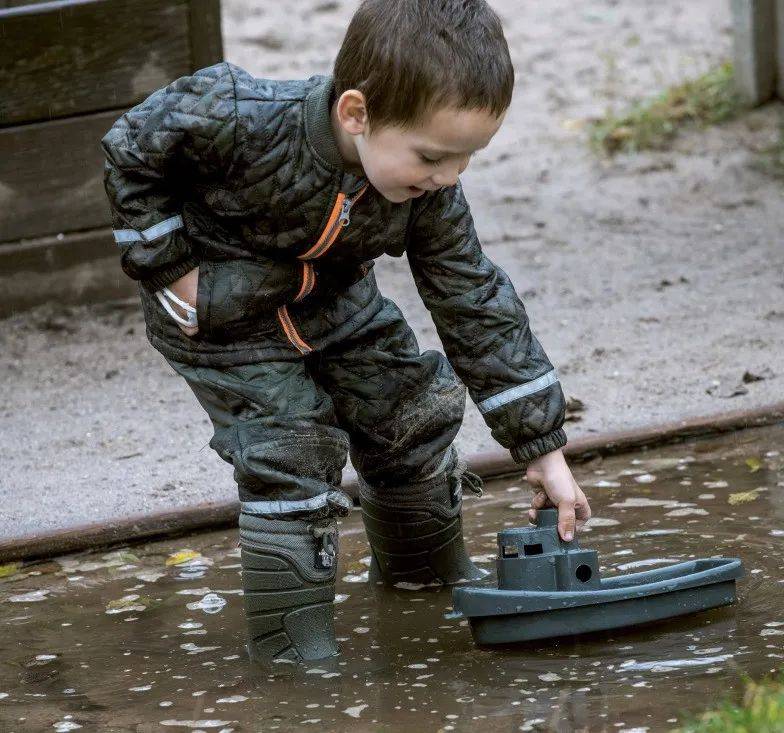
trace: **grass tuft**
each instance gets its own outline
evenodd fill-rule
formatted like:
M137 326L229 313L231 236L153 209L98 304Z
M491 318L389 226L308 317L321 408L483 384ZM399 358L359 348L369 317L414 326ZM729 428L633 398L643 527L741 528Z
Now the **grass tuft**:
M746 107L735 88L733 65L727 62L697 78L671 88L656 98L638 104L626 113L619 116L610 113L604 118L593 123L590 128L590 137L593 148L610 155L620 152L635 152L646 149L660 150L666 148L681 128L689 126L717 124L733 118Z
M693 721L683 726L677 733L781 733L784 729L784 678L778 681L769 680L758 683L747 680L743 700L739 706L725 701L719 708L704 713Z

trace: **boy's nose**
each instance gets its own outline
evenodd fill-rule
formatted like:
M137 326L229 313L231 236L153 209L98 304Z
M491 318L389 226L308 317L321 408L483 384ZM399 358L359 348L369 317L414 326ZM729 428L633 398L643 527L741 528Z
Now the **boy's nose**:
M465 170L469 162L470 156L466 156L453 160L448 164L444 164L431 178L434 184L439 187L453 186L457 183L459 175Z
M455 165L448 170L440 171L432 176L432 179L435 185L439 187L444 187L456 185L460 170Z

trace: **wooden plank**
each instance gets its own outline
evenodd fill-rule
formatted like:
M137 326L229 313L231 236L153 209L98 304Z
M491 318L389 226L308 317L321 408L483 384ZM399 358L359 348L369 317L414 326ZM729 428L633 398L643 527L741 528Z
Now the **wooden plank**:
M33 242L0 245L0 292L4 293L0 301L0 317L5 317L49 301L67 304L78 304L130 296L136 292L137 284L125 275L120 266L119 255L109 228L59 237L52 237Z
M777 83L778 95L780 99L784 100L784 0L776 0L777 40L778 38L777 53Z
M223 50L220 5L220 0L189 0L189 22L191 53L191 58L194 69L198 69L210 66L223 60Z
M115 110L88 116L9 128L0 129L0 243L64 232L84 230L109 225L110 211L103 184L104 155L100 145L101 139L125 110Z
M774 95L776 82L776 47L775 0L732 0L734 36L735 74L739 91L748 103L754 105L762 104Z
M100 259L110 256L116 259L119 267L119 250L113 238L111 228L102 228L73 234L44 237L30 241L7 243L0 246L0 276L6 276L36 273L46 273L68 268L90 259Z
M187 0L100 0L91 2L67 2L36 4L0 10L0 126L57 118L120 107L128 108L143 100L153 91L198 67L192 66L189 27L191 13Z

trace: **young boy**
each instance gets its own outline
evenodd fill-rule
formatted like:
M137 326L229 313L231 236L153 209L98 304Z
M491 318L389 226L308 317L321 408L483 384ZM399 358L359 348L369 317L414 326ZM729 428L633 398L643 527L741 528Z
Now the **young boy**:
M526 313L506 273L483 255L458 177L474 152L485 147L501 125L512 96L514 74L500 22L484 0L365 0L352 19L331 75L290 82L259 79L226 62L175 81L123 115L101 141L107 157L105 180L124 272L139 282L149 341L185 379L214 423L211 445L233 467L241 501L240 538L250 656L256 660L312 660L337 653L332 616L338 543L335 517L347 515L352 502L339 488L348 451L359 474L361 511L372 553L370 580L449 584L482 576L464 550L461 522L462 488L480 493L481 481L459 460L452 444L463 418L466 386L498 442L510 450L537 491L531 513L548 504L560 508L560 533L566 541L591 513L562 456L564 400L554 369L528 325ZM399 257L404 253L449 357L430 349L421 354L415 337L396 305L378 292L372 261L384 253Z

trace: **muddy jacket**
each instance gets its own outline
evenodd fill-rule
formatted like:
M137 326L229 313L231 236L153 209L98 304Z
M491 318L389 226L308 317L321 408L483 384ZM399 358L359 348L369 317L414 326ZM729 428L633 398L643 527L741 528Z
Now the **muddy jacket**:
M530 328L524 307L506 273L483 255L460 183L400 204L388 202L370 186L360 172L350 172L341 158L330 125L330 107L335 88L330 77L315 76L307 80L277 81L256 78L233 64L221 63L178 79L123 115L101 141L106 155L105 180L123 271L139 282L149 340L165 356L194 365L236 365L291 354L293 347L304 354L334 345L379 312L385 302L374 282L373 260L385 253L399 258L405 251L420 294L431 314L448 357L499 442L522 462L564 445L564 398L553 367ZM152 294L199 265L197 307L198 335L186 337Z

